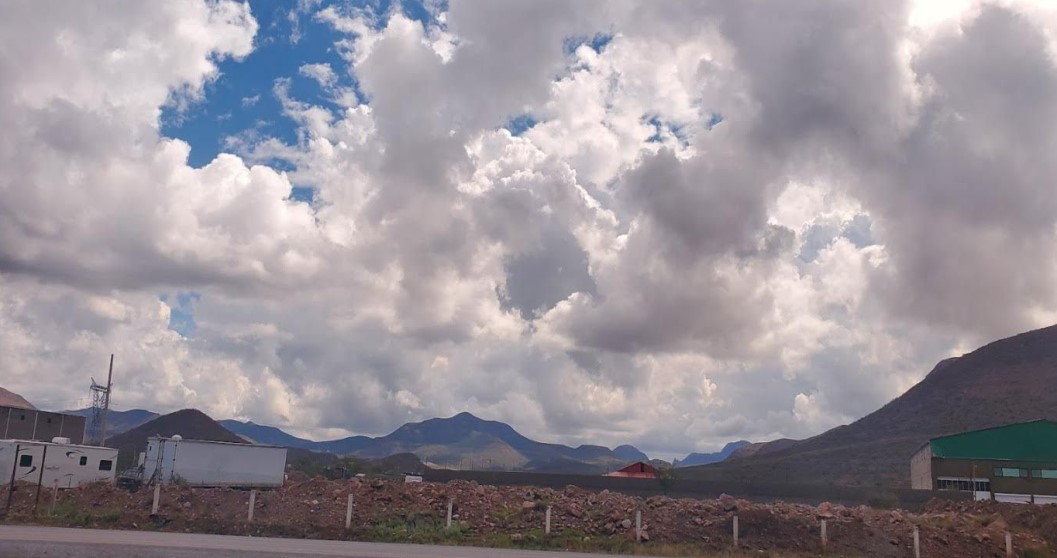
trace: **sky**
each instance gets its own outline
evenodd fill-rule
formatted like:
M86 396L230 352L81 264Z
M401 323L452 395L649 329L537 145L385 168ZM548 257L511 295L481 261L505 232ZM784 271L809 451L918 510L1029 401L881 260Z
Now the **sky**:
M1057 8L1044 0L865 0L725 1L591 0L255 1L205 0L76 2L11 0L0 5L0 385L49 410L84 407L91 378L101 379L115 353L113 407L170 411L194 406L217 418L249 419L313 438L385 434L405 422L465 412L509 423L529 437L568 444L632 444L655 456L715 450L730 440L810 436L868 414L922 379L937 361L1057 320Z

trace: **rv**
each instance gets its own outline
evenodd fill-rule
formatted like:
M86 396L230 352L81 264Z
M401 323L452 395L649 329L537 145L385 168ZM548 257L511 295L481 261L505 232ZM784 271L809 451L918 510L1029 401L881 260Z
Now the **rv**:
M118 449L72 444L68 438L56 437L50 442L19 440L0 440L0 483L5 484L10 482L13 476L15 482L40 483L45 486L57 486L61 488L71 488L87 483L104 481L113 482L115 478Z
M170 484L183 484L192 486L235 487L251 487L262 488L282 486L285 476L287 447L183 439L178 435L170 438L160 437L149 437L146 450L142 457L142 481L147 483Z

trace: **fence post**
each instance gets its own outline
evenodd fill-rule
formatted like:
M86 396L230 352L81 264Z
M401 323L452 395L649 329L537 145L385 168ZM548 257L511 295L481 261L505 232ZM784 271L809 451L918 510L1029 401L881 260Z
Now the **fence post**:
M642 510L636 510L635 522L636 532L636 542L642 543L641 511Z
M920 558L920 539L919 528L916 524L914 527L913 536L914 554L915 558Z
M160 501L160 492L161 486L157 482L154 487L153 501L151 515L157 515L158 513Z
M733 519L733 546L736 547L738 546L739 536L739 525L738 516L734 514Z
M1013 558L1014 556L1013 545L1011 533L1007 531L1005 534L1006 554L1007 558Z
M254 488L250 493L248 515L248 522L253 522L255 503L257 491Z
M49 509L49 515L54 515L54 511L56 506L58 490L58 479L55 479L53 485L53 490L51 503Z
M446 528L450 529L452 526L453 504L453 501L449 500L447 508Z
M825 553L827 549L827 523L825 519L822 519L820 528L821 540L821 544L823 553Z
M353 502L353 495L351 492L348 496L347 508L346 512L345 527L346 530L350 529L351 525L352 514Z
M547 506L545 513L545 535L549 535L551 531L551 506Z

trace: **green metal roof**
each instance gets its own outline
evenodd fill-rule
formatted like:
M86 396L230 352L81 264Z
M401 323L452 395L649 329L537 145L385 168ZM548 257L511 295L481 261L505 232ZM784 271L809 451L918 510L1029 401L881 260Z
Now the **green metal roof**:
M942 458L1050 462L1057 462L1057 421L1039 420L956 434L930 440L932 456Z

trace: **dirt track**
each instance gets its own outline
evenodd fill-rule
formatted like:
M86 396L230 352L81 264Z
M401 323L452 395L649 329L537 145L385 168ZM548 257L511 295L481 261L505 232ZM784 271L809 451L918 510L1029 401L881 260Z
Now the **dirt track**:
M1040 557L1057 548L1057 506L1030 506L1006 504L934 502L921 514L866 508L823 505L816 507L781 503L755 504L727 497L716 500L694 500L657 497L643 499L612 493L592 493L570 486L563 490L485 486L470 482L404 484L379 480L332 481L294 478L281 489L257 493L254 522L247 523L249 492L229 489L163 488L159 514L151 516L152 489L132 493L104 484L60 492L56 517L47 517L50 493L44 490L37 518L32 513L34 490L21 487L5 522L94 527L308 538L484 545L579 550L635 551L670 547L692 552L718 552L732 546L731 524L735 513L739 519L740 548L792 555L817 555L821 550L820 521L826 519L830 554L852 556L911 556L913 526L919 526L923 557L1004 556L1004 533L1011 531L1016 549L1038 549ZM635 544L635 511L642 511L644 549ZM344 530L347 495L354 495L351 530ZM448 501L454 502L454 529L444 529ZM552 509L552 535L543 536L545 509Z

